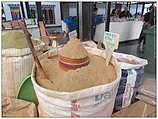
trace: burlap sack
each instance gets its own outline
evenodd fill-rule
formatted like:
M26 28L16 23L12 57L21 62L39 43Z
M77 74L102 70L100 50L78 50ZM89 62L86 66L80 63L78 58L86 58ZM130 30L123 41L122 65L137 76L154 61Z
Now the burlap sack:
M17 99L8 97L3 97L2 100L2 117L11 117L11 118L15 117L13 118L18 117L37 117L37 110L35 104L33 104L33 103L22 100Z

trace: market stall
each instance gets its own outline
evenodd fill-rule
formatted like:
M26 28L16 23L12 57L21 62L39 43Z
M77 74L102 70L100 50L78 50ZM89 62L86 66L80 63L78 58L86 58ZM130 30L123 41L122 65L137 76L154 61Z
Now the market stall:
M139 39L139 37L141 33L143 26L144 23L141 21L122 21L120 22L110 22L110 32L117 33L121 34L120 35L120 42L125 41L134 40ZM94 39L95 41L102 40L104 38L105 24L106 23L100 23L102 24L98 24L96 27L96 29Z
M127 41L132 40L139 39L139 37L141 33L143 25L143 22L141 21L127 21L123 22L110 22L110 32L115 32L120 34L120 41Z
M70 117L68 118L77 117L88 117L92 118L101 117L156 117L156 80L148 80L147 76L149 72L145 72L147 68L154 71L156 67L150 64L151 60L156 59L154 50L155 32L155 27L152 27L146 31L146 41L144 57L140 57L140 55L135 56L126 49L131 49L131 44L125 43L127 45L123 46L118 43L121 42L139 39L143 26L143 22L138 18L124 18L110 19L110 12L111 2L102 3L107 10L106 14L94 17L94 23L90 23L93 15L92 8L93 10L95 3L83 2L76 2L78 11L77 16L71 16L62 18L62 32L59 32L55 26L49 33L46 29L47 25L45 25L44 19L42 16L41 2L36 2L37 12L37 22L35 19L31 19L7 22L3 27L1 39L2 43L2 83L2 117L45 117L49 118L58 117ZM137 50L138 44L132 44L132 49ZM61 9L63 15L66 10L65 9ZM157 74L152 73L152 77ZM153 43L149 41L153 39ZM60 7L65 3L63 2Z

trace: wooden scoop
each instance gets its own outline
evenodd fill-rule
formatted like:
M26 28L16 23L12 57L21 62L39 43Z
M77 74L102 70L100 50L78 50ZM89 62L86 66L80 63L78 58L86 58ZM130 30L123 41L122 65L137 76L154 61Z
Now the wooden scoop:
M42 79L48 79L45 72L44 71L42 67L42 65L41 65L36 53L35 49L31 40L31 35L28 31L26 27L25 23L21 22L19 23L24 32L24 33L26 36L27 42L32 53L34 61L35 61L36 66L37 66L39 71L42 75L41 76Z

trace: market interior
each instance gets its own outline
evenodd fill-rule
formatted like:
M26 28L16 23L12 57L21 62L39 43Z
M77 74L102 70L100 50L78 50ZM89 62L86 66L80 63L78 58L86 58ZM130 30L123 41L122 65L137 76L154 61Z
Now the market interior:
M136 2L132 1L104 2L63 2L51 1L47 2L43 1L32 2L24 1L2 1L1 7L2 13L2 35L1 39L2 45L2 95L4 106L2 103L2 117L9 117L10 114L14 117L87 117L156 117L156 47L156 32L157 2ZM113 90L116 95L107 93L100 88L95 88L96 94L92 95L89 89L94 88L102 84L110 83L113 82ZM45 79L41 80L40 73L36 68L38 69L41 65L46 74L55 78L47 81L44 85ZM33 107L28 107L24 110L17 112L18 108L16 103L22 106L24 102L20 101L23 100L29 105L31 103ZM121 70L118 91L114 89L115 85L114 80L118 80L119 75L117 66L120 66ZM40 65L36 62L34 68L32 58L38 59L41 63ZM98 62L97 63L95 56L98 55L106 59L105 62L98 58ZM11 111L7 110L9 108L4 104L8 103L13 104ZM49 89L61 92L56 94L42 89ZM24 113L29 108L32 112L31 108L34 110L33 113L28 114ZM139 113L131 111L131 113L126 114L131 110L137 110L141 108ZM117 59L118 64L115 64L113 57ZM56 55L58 56L50 62L50 59ZM95 98L95 104L92 104L93 100L89 97ZM82 90L86 90L87 98L82 91ZM92 112L89 111L94 105L96 105ZM33 49L28 43L33 42ZM64 91L69 93L64 96L62 93ZM77 91L80 93L71 94L71 92ZM81 41L73 44L73 40ZM109 95L109 104L104 100L108 99ZM108 109L102 109L106 104ZM148 105L147 111L144 105ZM101 65L100 69L96 64ZM107 64L104 68L102 64ZM88 107L83 107L86 105L91 105ZM70 82L74 79L77 79L73 82ZM34 54L39 57L35 58ZM42 86L41 90L38 86ZM35 48L36 53L33 52ZM46 58L43 60L40 58ZM100 93L96 92L100 90ZM34 57L30 54L32 53Z

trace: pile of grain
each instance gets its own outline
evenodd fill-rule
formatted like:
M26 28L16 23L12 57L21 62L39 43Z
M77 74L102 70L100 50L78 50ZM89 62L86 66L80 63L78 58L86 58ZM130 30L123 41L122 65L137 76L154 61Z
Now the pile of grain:
M113 65L111 64L108 65L110 66L106 66L105 61L106 60L102 57L91 54L88 54L90 61L90 63L86 66L75 70L65 71L60 68L58 64L58 57L56 56L50 59L45 57L45 58L41 60L42 67L43 67L45 71L47 76L48 76L48 80L42 79L40 78L38 70L37 72L36 79L38 84L45 88L58 91L71 92L96 86L105 84L110 83L116 79L116 73ZM70 53L72 49L67 49L69 52L68 55L73 56L69 54ZM81 52L79 53L82 54L82 50L77 49ZM72 43L68 45L74 45L74 42ZM69 46L72 47L76 47L74 46Z
M8 32L5 34L1 36L2 42L2 49L16 48L17 49L28 48L28 45L26 39L25 34L21 32L17 32L13 31L15 32ZM40 42L36 40L32 40L33 44L36 45L40 44Z
M79 40L70 40L59 52L59 54L65 57L74 59L78 59L85 58L88 54L88 53L82 45Z

